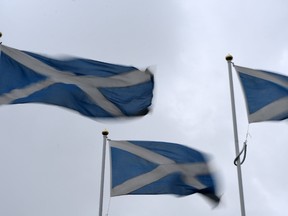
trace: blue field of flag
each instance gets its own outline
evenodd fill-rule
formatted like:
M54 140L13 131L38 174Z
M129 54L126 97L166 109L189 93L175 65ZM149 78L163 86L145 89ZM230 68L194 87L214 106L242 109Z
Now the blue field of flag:
M283 75L266 71L252 69L238 66L234 66L239 76L240 80L244 93L247 107L248 115L248 119L250 123L254 122L282 120L288 118L288 77Z
M204 155L198 151L179 144L165 142L147 141L109 141L111 151L112 183L111 196L145 194L173 194L181 196L189 195L195 193L200 193L207 196L218 203L219 199L216 195L215 182L211 173Z
M154 83L152 74L149 70L141 71L134 67L106 63L94 60L75 58L57 60L33 53L18 50L0 44L1 53L0 60L0 104L40 103L55 105L71 109L89 117L122 117L139 116L147 114L152 103Z

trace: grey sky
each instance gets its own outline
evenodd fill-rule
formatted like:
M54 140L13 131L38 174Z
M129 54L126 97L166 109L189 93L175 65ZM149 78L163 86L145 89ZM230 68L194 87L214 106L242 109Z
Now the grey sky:
M184 144L209 154L219 182L222 203L215 210L198 194L180 198L173 196L123 196L109 199L109 175L107 171L104 204L104 214L110 204L108 215L115 216L145 216L204 215L221 216L240 215L240 210L236 167L233 162L235 156L226 55L230 52L234 57L233 63L242 66L269 70L288 75L288 29L286 23L288 19L288 2L283 0L231 0L216 1L210 0L195 1L185 0L137 0L60 0L43 1L35 0L1 0L0 5L0 30L3 34L1 41L7 46L53 56L70 55L144 68L151 65L155 75L155 93L152 113L142 118L120 122L92 120L65 109L53 106L32 104L0 106L0 128L1 132L0 153L0 215L11 216L91 216L98 215L98 207L102 143L102 130L109 129L109 139L158 140ZM254 123L249 126L248 153L246 161L242 167L246 211L246 215L281 216L287 214L287 187L288 175L284 172L287 152L287 121L273 123ZM237 77L234 76L236 106L240 147L245 139L248 124L243 95Z

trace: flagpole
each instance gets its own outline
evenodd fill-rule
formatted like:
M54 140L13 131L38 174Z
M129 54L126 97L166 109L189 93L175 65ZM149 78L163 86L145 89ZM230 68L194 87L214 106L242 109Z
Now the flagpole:
M233 60L233 56L229 55L227 55L226 58L228 65L229 76L230 90L231 101L232 115L233 120L234 138L235 146L236 158L239 154L239 146L238 137L237 124L236 113L234 96L234 92L233 81L232 72L231 61ZM242 179L241 166L240 157L238 157L237 164L238 183L239 187L240 204L241 208L241 216L245 216L245 208L244 199L243 186Z
M100 193L99 206L99 216L102 216L103 206L103 199L104 183L105 167L105 163L106 157L105 159L106 153L106 149L107 135L110 133L106 130L104 130L103 132L102 130L103 140L103 145L102 156L102 160L101 177Z

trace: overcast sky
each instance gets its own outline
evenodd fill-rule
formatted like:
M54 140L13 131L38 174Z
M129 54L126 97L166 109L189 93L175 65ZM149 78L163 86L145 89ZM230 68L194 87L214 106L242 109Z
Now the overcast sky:
M19 49L53 56L70 55L141 68L152 66L155 77L155 87L152 112L145 117L118 122L92 120L69 110L53 106L35 104L23 105L8 105L0 107L0 216L98 216L102 148L103 138L101 132L105 129L109 130L109 139L132 140L154 140L180 143L207 153L210 157L212 166L216 174L222 201L218 207L214 208L199 194L178 198L172 195L144 196L123 196L109 199L109 172L106 172L104 206L104 215L115 216L171 216L180 215L223 216L240 215L240 209L237 176L237 170L233 163L235 154L227 63L225 57L228 53L233 54L235 65L259 69L264 69L288 75L288 2L284 0L224 0L220 1L206 0L197 1L185 0L52 0L48 1L34 0L0 0L0 30L3 34L1 40L3 44ZM288 214L287 204L288 176L285 172L288 148L287 143L287 121L273 123L268 122L249 124L249 130L247 158L242 168L246 215L281 216ZM245 102L238 78L234 76L236 107L240 147L245 139L248 126Z

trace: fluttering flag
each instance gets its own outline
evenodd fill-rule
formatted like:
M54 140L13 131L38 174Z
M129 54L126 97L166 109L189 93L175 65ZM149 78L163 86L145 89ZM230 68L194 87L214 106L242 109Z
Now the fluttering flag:
M252 69L233 65L238 73L245 97L248 115L248 119L249 123L265 121L282 120L288 118L288 77L283 75L278 74L266 71Z
M147 69L143 71L131 66L126 66L111 64L93 60L77 58L61 59L53 59L34 53L19 50L2 45L0 45L0 104L42 103L46 104L55 105L71 109L78 112L87 117L124 117L139 116L147 114L152 101L154 84L152 73Z
M147 141L116 141L110 140L111 162L111 174L112 178L111 191L111 196L144 194L149 195L162 194L173 194L181 196L185 196L195 193L201 193L217 203L221 200L216 194L215 181L210 171L204 155L198 151L179 144L165 142Z

